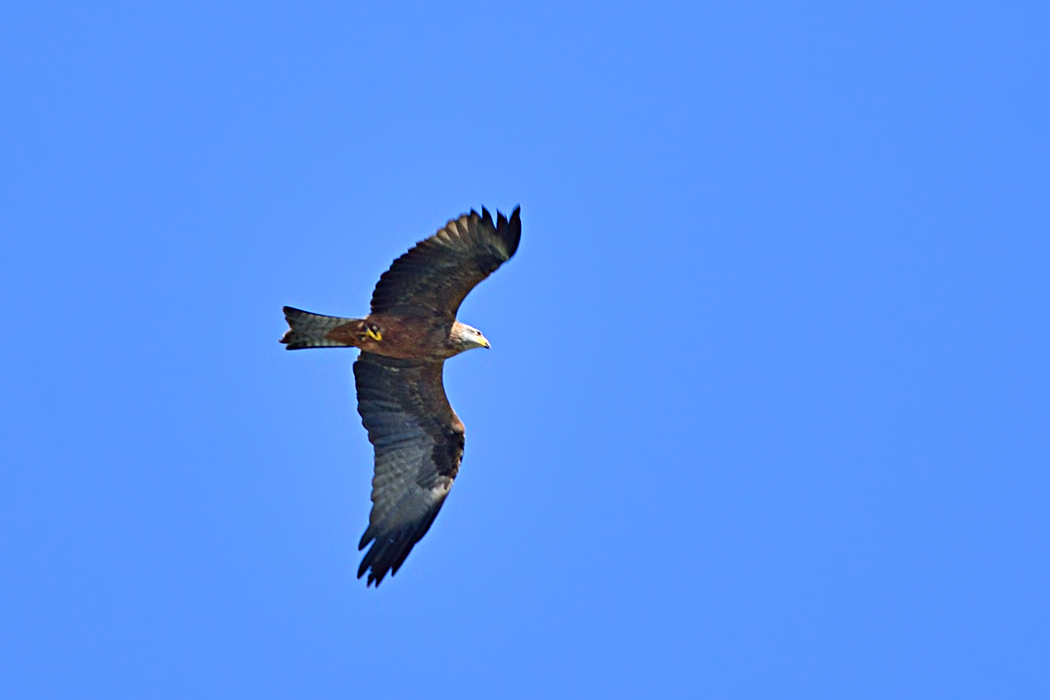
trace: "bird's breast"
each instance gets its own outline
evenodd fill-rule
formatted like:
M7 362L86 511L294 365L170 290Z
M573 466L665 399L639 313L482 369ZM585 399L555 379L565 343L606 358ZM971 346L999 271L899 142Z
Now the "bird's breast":
M386 356L404 359L415 359L436 361L445 359L456 353L450 348L449 337L451 324L444 320L413 315L375 314L364 319L367 328L371 330L361 341L359 347L364 350Z

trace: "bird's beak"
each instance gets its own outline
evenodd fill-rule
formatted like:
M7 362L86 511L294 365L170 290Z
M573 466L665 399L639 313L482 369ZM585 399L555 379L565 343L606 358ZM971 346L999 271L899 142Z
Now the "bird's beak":
M491 349L491 345L489 341L484 337L482 336L479 341L481 346L487 349Z

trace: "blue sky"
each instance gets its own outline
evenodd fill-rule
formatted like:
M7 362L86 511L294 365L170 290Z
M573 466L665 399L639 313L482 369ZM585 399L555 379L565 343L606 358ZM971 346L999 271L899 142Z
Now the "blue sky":
M6 342L0 345L0 695L15 698L643 697L690 698L1046 698L1050 692L1050 472L1050 197L1050 12L1040 3L323 3L13 3L0 11L0 298L6 313ZM448 394L468 428L465 463L443 512L398 575L372 590L356 579L357 541L368 519L371 449L354 408L350 351L284 352L282 304L338 315L363 314L377 276L411 244L471 207L507 210L522 205L520 252L466 301L459 318L483 330L495 349L458 356L445 367Z

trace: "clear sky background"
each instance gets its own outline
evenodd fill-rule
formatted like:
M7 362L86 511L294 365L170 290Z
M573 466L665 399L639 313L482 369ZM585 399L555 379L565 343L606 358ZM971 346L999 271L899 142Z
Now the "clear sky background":
M0 12L0 292L5 321L0 353L0 696L7 698L1050 698L1050 11L1045 3L272 3L7 3ZM507 210L522 205L523 237L517 256L468 298L459 317L485 331L495 349L458 356L445 368L449 396L468 428L464 466L440 517L398 574L374 590L356 579L358 540L368 520L372 452L356 412L350 368L356 351L284 352L282 304L338 315L364 314L377 276L411 244L471 207Z

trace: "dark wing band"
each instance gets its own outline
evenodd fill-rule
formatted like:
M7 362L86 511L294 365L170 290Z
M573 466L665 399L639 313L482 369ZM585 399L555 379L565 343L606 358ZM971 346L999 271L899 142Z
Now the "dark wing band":
M374 291L371 303L371 313L423 313L455 316L461 303L470 290L513 256L519 244L521 230L520 207L516 207L509 219L498 211L495 226L488 211L483 208L481 216L474 211L451 221L434 235L422 241L396 260L381 277Z
M464 444L464 427L448 402L442 383L443 363L398 359L362 352L354 365L359 413L376 452L370 523L359 544L359 550L375 540L362 560L358 573L359 579L369 568L368 585L380 583L388 572L396 573L414 546L426 533L440 509L452 485L462 459Z

